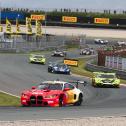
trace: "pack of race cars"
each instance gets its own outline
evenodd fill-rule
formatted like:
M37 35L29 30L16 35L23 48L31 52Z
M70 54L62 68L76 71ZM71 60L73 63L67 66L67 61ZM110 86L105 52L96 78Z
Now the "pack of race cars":
M21 96L21 105L24 106L51 106L53 107L58 106L60 107L70 105L78 106L82 105L83 99L83 91L78 88L78 84L85 84L85 82L78 81L76 82L71 82L59 80L55 80L53 81L44 81L37 85L32 86L32 88L27 90L22 91ZM92 82L91 80L91 82L93 87L119 87L120 85L120 79L118 79L115 73L94 72L93 72ZM71 71L69 66L63 63L49 62L48 67L48 72L51 73L57 73L66 74L70 75ZM46 59L44 55L36 54L31 54L29 58L29 62L32 63L46 64ZM62 51L57 50L59 51L54 51L52 55L50 56L57 56L64 57L68 54L65 52L65 53ZM94 50L91 48L86 48L85 50L91 51L91 54L94 54ZM90 55L89 53L87 54L84 53L84 49L83 51L83 53L81 49L81 55Z

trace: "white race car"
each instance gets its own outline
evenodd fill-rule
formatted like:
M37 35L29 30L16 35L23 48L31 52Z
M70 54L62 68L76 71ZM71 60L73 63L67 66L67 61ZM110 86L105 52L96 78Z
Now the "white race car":
M92 48L84 48L86 49L81 49L80 54L81 55L90 55L94 54L94 49Z
M66 56L66 51L56 50L50 55L53 56L62 57Z
M95 39L94 42L97 44L108 44L108 40L99 39Z
M126 42L124 41L118 41L117 44L119 46L124 46L122 45L126 46Z

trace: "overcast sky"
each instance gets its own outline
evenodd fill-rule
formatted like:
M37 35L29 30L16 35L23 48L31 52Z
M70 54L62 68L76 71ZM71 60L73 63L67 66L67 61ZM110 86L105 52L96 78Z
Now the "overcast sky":
M124 10L122 9L126 10L126 0L0 0L0 6L5 7L15 7L32 8L78 8L95 9L117 9Z

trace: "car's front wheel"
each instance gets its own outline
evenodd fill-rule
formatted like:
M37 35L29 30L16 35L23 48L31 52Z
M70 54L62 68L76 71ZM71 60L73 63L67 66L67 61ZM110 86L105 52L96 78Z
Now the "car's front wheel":
M50 72L50 69L48 67L48 72Z
M67 72L68 75L72 75L71 74L70 70L69 72Z
M59 98L59 107L62 107L63 105L63 96L62 94Z

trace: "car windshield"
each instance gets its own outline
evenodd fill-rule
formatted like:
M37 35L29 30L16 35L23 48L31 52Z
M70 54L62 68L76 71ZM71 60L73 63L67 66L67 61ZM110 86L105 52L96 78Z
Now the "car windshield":
M34 56L34 58L43 58L43 56Z
M43 83L39 85L38 85L37 89L40 90L47 90L45 89L54 90L62 90L63 85L59 83L52 84L50 83Z
M115 75L111 75L101 74L96 76L99 78L115 78Z
M60 67L65 68L68 67L64 64L58 64L57 66Z

